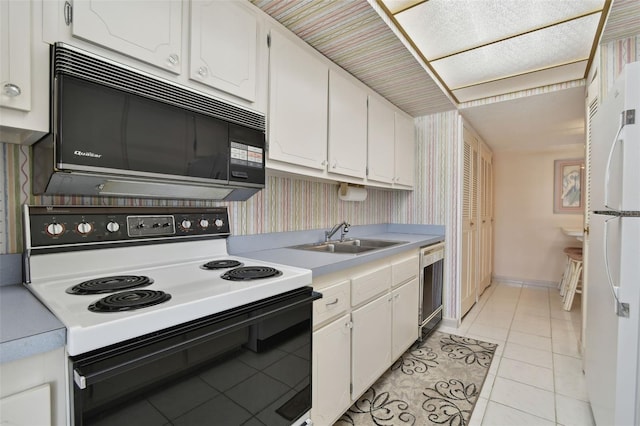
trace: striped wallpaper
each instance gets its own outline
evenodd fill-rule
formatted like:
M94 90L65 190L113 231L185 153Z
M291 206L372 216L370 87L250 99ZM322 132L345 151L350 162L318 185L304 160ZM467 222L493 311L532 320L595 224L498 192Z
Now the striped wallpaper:
M288 231L329 227L342 220L348 220L355 225L395 222L402 223L445 224L445 202L446 178L442 175L447 157L444 147L451 145L442 142L443 138L451 138L451 132L441 131L450 125L455 111L421 118L420 122L434 122L433 127L418 131L417 182L415 191L395 191L369 188L367 199L363 202L343 202L338 199L336 184L304 180L294 177L268 176L265 189L245 202L228 202L95 197L73 196L37 196L32 194L30 181L31 147L9 144L0 144L1 165L0 186L2 192L0 222L0 253L17 253L22 250L21 237L20 206L26 202L31 204L141 206L205 206L228 205L233 234L240 235Z
M640 32L634 36L611 41L600 45L600 99L604 99L610 87L612 87L615 80L622 70L625 64L631 62L640 61ZM640 1L637 2L640 6Z
M346 219L353 225L385 223L408 223L446 225L449 248L447 272L457 282L459 275L456 245L458 230L459 183L456 174L450 171L459 169L459 114L455 111L416 118L416 185L414 191L395 191L370 188L365 202L343 202L337 197L338 186L330 183L303 180L295 177L268 176L265 189L245 202L228 202L94 197L72 196L37 196L32 194L30 181L31 147L0 143L0 254L19 253L23 250L21 231L21 205L26 202L30 204L140 206L228 206L233 235L243 235L325 228ZM456 317L455 292L445 295L445 317Z

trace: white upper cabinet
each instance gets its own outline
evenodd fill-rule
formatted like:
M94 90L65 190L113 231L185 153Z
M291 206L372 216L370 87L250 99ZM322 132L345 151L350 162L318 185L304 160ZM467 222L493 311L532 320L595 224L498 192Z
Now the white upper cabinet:
M385 184L389 187L404 189L412 189L415 182L415 140L413 119L399 110L389 102L377 96L371 95L369 99L368 110L368 169L367 180L373 184L377 182Z
M413 187L415 182L415 167L416 157L414 127L414 123L412 118L396 111L395 116L395 171L394 184Z
M29 1L11 1L1 0L0 5L0 142L31 144L41 138L49 130L49 84L48 65L49 51L47 44L40 42L42 27L31 23L41 19L41 9L35 4Z
M258 50L259 18L246 2L213 0L211 1L191 0L190 23L190 79L227 92L252 102L256 100L256 81Z
M384 102L373 96L370 96L368 107L368 180L386 183L392 183L394 179L394 164L395 153L394 142L395 138L394 134L395 118L393 109Z
M329 172L365 179L366 171L367 135L367 93L338 72L331 70L329 74L329 125L328 148Z
M31 4L27 1L1 1L0 7L0 106L25 111L31 111L31 36L30 16Z
M97 0L75 0L72 11L65 11L65 21L69 21L68 15L72 13L71 18L72 35L114 50L176 74L181 72L183 59L181 54L182 40L182 2L178 0L139 0L119 1Z
M269 147L268 158L318 170L325 170L327 162L327 114L328 92L328 65L278 30L271 29L269 92L269 124L268 139Z

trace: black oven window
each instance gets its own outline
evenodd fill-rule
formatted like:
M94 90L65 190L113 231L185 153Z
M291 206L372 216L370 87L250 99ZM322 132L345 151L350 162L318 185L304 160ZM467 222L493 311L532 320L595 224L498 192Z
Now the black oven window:
M311 304L306 305L230 332L226 332L207 342L189 347L133 369L121 368L121 372L80 390L74 385L75 425L158 425L240 425L244 424L267 425L290 425L310 409L311 391L310 385L311 347ZM142 353L150 353L158 349L155 344L149 347L136 349L127 355L120 354L91 365L79 365L84 374L89 375L94 371L108 371L111 364L126 365L127 356L135 358ZM161 342L162 349L200 335L204 330L198 329ZM256 312L227 321L223 326L251 318Z

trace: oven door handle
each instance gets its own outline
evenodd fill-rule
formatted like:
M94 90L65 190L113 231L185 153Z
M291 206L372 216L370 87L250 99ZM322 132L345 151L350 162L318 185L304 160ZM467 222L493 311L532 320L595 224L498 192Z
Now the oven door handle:
M235 323L163 348L155 351L150 352L122 363L100 370L89 373L83 373L80 366L73 368L73 378L75 383L79 389L85 389L86 387L104 380L126 371L133 369L156 360L181 351L215 338L222 334L228 333L247 326L252 323L259 322L272 316L309 304L322 297L322 294L314 292L310 296L290 304L273 309L255 316L250 317Z

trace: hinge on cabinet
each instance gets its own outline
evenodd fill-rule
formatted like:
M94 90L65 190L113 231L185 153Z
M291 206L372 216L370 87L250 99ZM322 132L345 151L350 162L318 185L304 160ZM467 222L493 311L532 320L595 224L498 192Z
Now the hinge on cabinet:
M271 38L270 34L267 34L267 46L270 47L271 45Z
M354 393L353 392L353 385L354 384L350 383L350 394Z
M631 109L622 112L623 116L623 125L630 125L635 124L635 109Z
M68 27L72 22L72 6L70 2L69 1L65 1L64 8L64 17L65 23Z
M630 314L630 305L627 303L621 303L623 302L616 301L616 312L617 316L625 318L629 318Z

